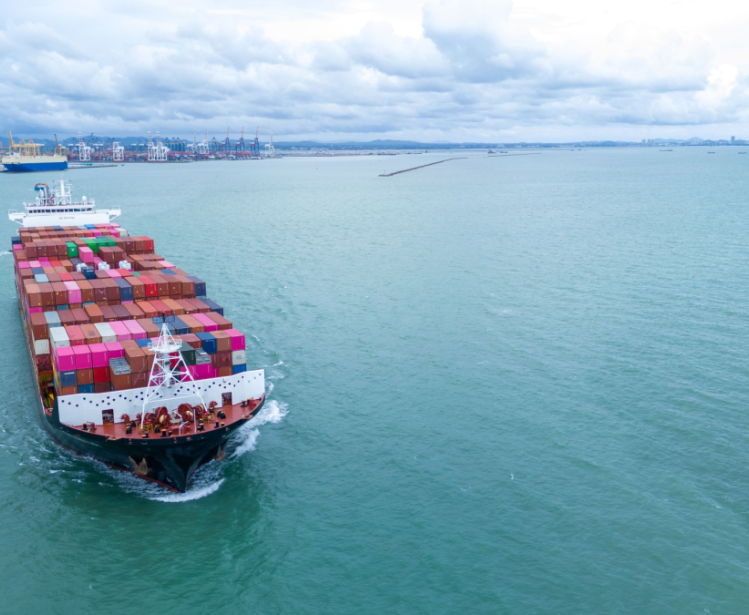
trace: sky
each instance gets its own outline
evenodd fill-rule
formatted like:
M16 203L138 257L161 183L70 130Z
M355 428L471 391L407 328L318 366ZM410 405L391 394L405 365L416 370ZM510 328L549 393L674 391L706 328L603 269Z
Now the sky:
M749 138L749 60L745 41L749 23L749 4L723 0L632 0L613 2L582 0L377 0L259 1L219 0L79 0L73 1L4 2L0 24L0 126L20 136L46 137L88 134L134 137L159 130L162 136L225 135L229 126L235 137L241 129L279 140L313 139L322 141L402 139L430 142L491 142L605 140L639 141L648 138Z

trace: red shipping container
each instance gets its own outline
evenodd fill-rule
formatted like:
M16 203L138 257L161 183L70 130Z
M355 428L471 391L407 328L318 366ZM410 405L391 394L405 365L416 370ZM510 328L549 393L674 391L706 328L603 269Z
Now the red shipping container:
M104 367L93 367L93 375L94 383L109 383L110 373L109 367L108 366Z
M65 328L68 336L70 340L70 345L73 347L81 346L87 350L86 340L79 326L75 325L66 325ZM72 313L68 310L63 310L65 312L69 312L72 318ZM62 315L61 318L62 321Z
M159 296L157 284L148 276L140 276L140 280L144 283L146 290L146 298L154 298Z

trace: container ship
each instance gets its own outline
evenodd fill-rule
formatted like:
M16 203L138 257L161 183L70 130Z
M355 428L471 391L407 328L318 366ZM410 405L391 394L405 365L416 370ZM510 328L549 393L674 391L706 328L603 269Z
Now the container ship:
M68 168L68 160L61 147L57 143L54 154L41 154L41 145L32 142L26 143L22 140L19 144L14 143L11 131L8 131L9 139L9 154L1 157L0 161L7 172L25 172L59 170L64 170Z
M132 236L114 221L122 214L120 209L97 209L93 200L73 200L68 180L61 180L51 188L46 184L36 184L36 200L8 217L22 227L11 240L19 308L29 351L41 423L62 446L177 491L185 491L196 469L211 460L222 460L229 436L258 413L265 400L264 370L247 370L245 337L226 317L223 307L208 298L205 282L175 266L155 251L154 241L146 236Z

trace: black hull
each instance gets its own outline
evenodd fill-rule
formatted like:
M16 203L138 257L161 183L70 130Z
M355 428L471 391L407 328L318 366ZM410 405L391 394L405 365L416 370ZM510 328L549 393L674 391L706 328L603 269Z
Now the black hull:
M130 472L142 478L157 482L175 491L185 492L196 469L214 459L222 460L227 442L233 432L249 421L251 417L221 428L191 435L189 441L174 442L172 438L162 438L152 433L150 438L141 438L109 440L106 436L81 432L56 423L56 411L51 418L44 410L42 400L38 397L38 410L42 424L53 439L66 448L83 455L96 459L116 468ZM253 411L253 417L262 407L262 403Z

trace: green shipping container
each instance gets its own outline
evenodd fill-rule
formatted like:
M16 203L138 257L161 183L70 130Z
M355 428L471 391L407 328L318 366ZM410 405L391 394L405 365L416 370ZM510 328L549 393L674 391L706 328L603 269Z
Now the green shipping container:
M75 243L71 242L67 242L66 244L67 248L67 254L68 258L77 258L79 255L78 251L78 247Z
M196 365L196 354L195 349L188 344L183 342L181 349L181 353L187 365Z
M99 244L94 238L89 238L87 237L83 239L87 244L88 247L96 254L98 254L100 245Z

